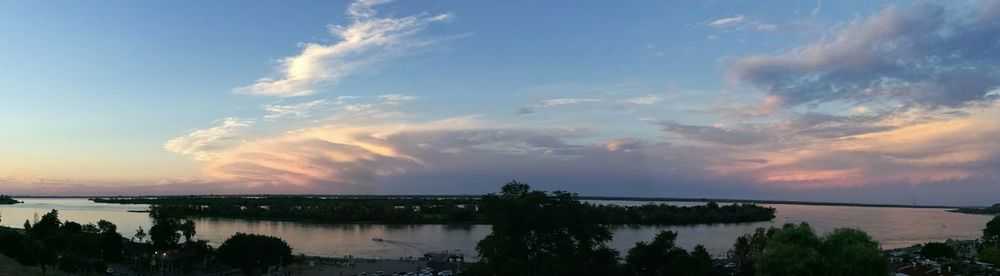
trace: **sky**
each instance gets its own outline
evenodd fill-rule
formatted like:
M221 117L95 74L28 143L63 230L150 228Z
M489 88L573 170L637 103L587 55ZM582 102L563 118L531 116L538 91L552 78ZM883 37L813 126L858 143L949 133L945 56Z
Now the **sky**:
M1000 1L894 2L868 1L414 1L362 0L354 1L132 1L11 1L0 3L0 193L42 195L217 194L478 194L498 191L500 185L515 179L543 190L566 190L582 195L731 198L881 203L973 205L993 203L1000 188Z

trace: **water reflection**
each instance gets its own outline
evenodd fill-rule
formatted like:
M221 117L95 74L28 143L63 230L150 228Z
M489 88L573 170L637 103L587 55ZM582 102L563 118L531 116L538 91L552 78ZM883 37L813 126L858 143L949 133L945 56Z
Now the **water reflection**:
M785 223L809 222L819 232L826 232L839 227L853 227L865 230L887 248L901 247L923 242L950 239L976 239L990 216L951 213L941 209L889 208L791 205L775 204L770 206L777 209L777 218L770 222L684 226L613 226L614 239L610 245L624 254L637 241L649 241L659 230L673 230L679 233L678 245L689 249L701 243L714 255L724 255L738 236L751 232L757 227L778 226ZM474 254L475 244L490 232L490 227L485 225L324 224L282 221L262 221L214 218L195 219L198 226L197 238L209 240L215 246L236 232L256 233L282 237L294 247L295 252L309 255L336 256L351 255L355 256L393 258L421 255L428 251L458 250L468 255ZM95 204L84 199L22 199L26 204L0 206L2 225L20 228L25 220L32 220L36 212L40 216L52 209L59 209L62 220L71 220L83 223L94 223L100 219L106 219L118 225L121 232L127 237L132 235L139 226L148 229L151 222L146 213L127 212L148 208L142 205ZM622 204L641 204L644 202L599 202ZM701 203L685 202L681 205L696 205ZM374 237L383 238L382 242L372 241Z

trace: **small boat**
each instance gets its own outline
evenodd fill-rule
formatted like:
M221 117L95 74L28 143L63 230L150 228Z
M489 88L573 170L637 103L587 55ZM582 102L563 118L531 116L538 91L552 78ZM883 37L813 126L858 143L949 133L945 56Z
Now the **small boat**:
M385 240L383 239L378 237L374 237L373 236L372 241L379 242L381 242Z

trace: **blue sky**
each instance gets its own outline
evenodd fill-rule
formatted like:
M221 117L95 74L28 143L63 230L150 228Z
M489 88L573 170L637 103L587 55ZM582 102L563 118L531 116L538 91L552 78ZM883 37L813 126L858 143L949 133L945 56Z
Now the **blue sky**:
M996 1L929 3L857 1L736 1L666 2L408 1L310 2L176 1L164 3L11 2L0 5L0 98L0 186L19 193L482 193L514 178L545 188L600 195L703 196L909 202L917 198L930 202L989 201L968 191L994 189L1000 146L988 139L1000 126L987 119L996 114L997 62Z

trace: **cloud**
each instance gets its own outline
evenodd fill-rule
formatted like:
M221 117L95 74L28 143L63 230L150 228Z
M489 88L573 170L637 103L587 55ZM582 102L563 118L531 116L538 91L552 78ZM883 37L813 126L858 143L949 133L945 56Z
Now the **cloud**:
M385 95L381 95L377 97L382 100L383 100L385 104L392 105L398 105L403 102L408 101L416 100L417 98L416 96L400 94L389 94Z
M558 98L556 99L550 99L539 102L538 106L545 107L553 106L570 105L585 103L600 102L601 100L590 98Z
M731 64L730 75L734 80L755 85L770 95L780 97L784 103L793 106L807 104L817 105L830 102L863 103L880 101L904 105L940 106L958 106L971 101L982 101L986 93L1000 85L1000 51L995 40L1000 36L1000 25L994 23L1000 16L994 2L987 2L967 16L963 12L929 4L890 7L865 20L857 21L842 28L833 36L790 51L773 55L759 55L740 58Z
M451 16L447 14L428 15L424 14L394 18L385 18L377 17L377 12L374 7L391 1L368 1L353 1L346 11L352 22L347 26L335 25L329 27L330 33L341 40L332 44L306 43L299 55L284 58L280 62L280 75L276 78L263 78L250 85L236 88L239 93L280 97L293 97L314 94L319 86L326 84L333 84L345 77L353 74L358 70L379 61L405 54L409 50L433 44L434 40L422 39L416 36L428 26L434 23L448 20Z
M657 123L664 131L692 141L734 145L747 145L761 143L772 137L765 132L756 129L746 128L733 128L722 126L709 126L689 125L681 124L671 120L664 120Z
M638 97L631 98L618 101L618 107L624 108L628 108L638 106L650 105L655 104L663 100L663 98L659 96L654 94L649 94L651 95L646 95Z
M743 22L746 16L740 15L736 16L720 18L716 19L708 23L709 26L718 27L726 26L731 25L737 24Z
M241 129L248 127L254 123L254 121L245 119L233 118L227 118L218 126L206 129L194 131L187 135L173 139L165 143L163 147L168 151L191 156L198 160L206 160L211 158L214 153L232 143L238 137L237 132Z
M298 118L308 117L310 115L310 111L316 108L327 104L327 100L318 100L301 103L285 105L271 104L266 105L265 109L267 113L263 116L268 119L289 117Z

